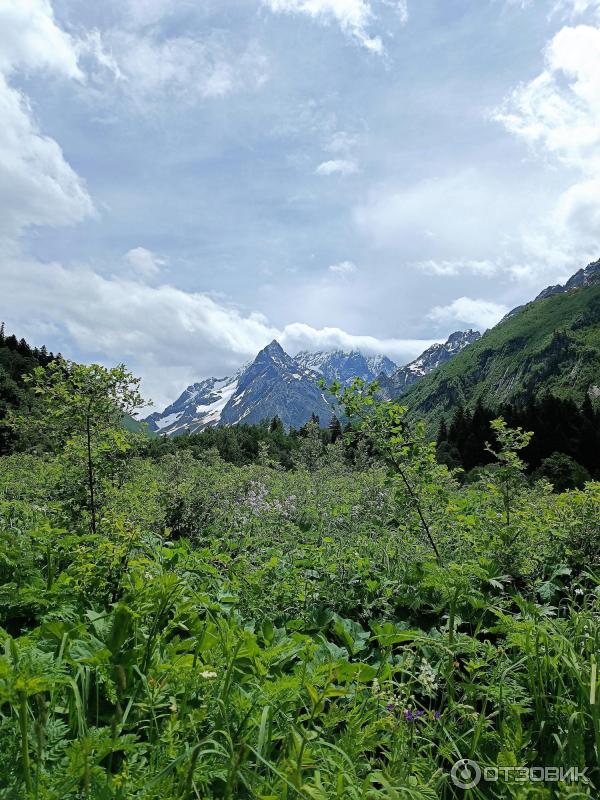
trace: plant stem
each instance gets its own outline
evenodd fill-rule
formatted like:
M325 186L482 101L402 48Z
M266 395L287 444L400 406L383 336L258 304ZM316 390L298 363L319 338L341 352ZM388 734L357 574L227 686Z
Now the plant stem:
M86 429L87 451L88 480L90 499L90 505L92 528L93 534L96 534L96 513L95 498L94 481L93 464L91 446L91 426L90 415L89 412L86 416Z
M28 709L27 696L25 691L19 691L19 723L21 738L21 747L22 763L26 788L28 794L32 793L32 784L31 769L29 751L28 728Z

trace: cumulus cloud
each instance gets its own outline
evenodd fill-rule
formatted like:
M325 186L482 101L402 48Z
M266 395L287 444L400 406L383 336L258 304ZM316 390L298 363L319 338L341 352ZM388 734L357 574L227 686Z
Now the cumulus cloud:
M25 97L7 84L4 78L0 75L0 166L0 234L7 236L16 236L26 227L32 225L62 225L76 223L93 212L93 205L83 182L66 161L59 145L52 139L43 135L33 120L30 108Z
M378 0L263 0L264 4L275 13L304 14L322 23L336 23L347 34L353 38L362 46L373 53L381 54L384 49L382 40L380 36L370 34L370 28L376 17L374 7L378 4ZM398 12L401 22L405 23L408 15L406 0L381 0L380 4L394 7Z
M61 225L77 223L93 212L93 204L84 183L67 162L59 145L40 131L26 96L9 84L9 79L16 70L49 72L68 79L81 79L75 44L71 38L56 25L51 6L46 0L7 0L0 5L0 136L0 236L17 237L25 227L33 225Z
M455 321L467 324L473 324L482 330L492 327L499 322L509 309L505 306L494 302L481 299L475 299L464 296L458 298L448 305L434 307L429 314L429 318L437 322L445 323Z
M52 7L49 0L3 0L0 4L0 70L6 74L20 68L27 70L37 70L44 69L72 78L83 79L83 74L78 64L77 45L70 35L59 27L55 21Z
M356 266L352 261L346 260L329 266L329 271L336 274L340 274L345 275L354 273L358 270Z
M327 160L320 164L315 171L317 175L326 176L337 174L345 176L355 174L358 172L358 166L356 162L352 160L343 159Z
M386 354L398 363L403 364L413 359L438 340L430 339L383 339L367 335L359 335L351 334L337 327L325 327L318 329L303 323L292 323L285 326L279 334L279 339L282 345L292 354L304 350L360 350L366 354Z
M159 257L149 250L143 247L137 247L128 251L125 256L125 261L132 271L143 278L149 278L156 277L160 272L162 267L166 265L166 260Z
M496 112L494 118L543 158L579 173L580 178L566 188L558 198L544 235L537 236L546 252L557 251L580 257L591 252L596 245L600 216L600 28L588 25L579 25L574 27L564 27L552 38L545 51L545 69L532 80L517 87ZM580 11L593 7L591 3L571 4Z
M518 87L496 113L495 118L504 124L508 130L532 146L540 147L566 165L585 170L600 169L600 50L600 29L589 25L582 25L575 27L566 27L559 31L548 46L545 55L546 67L535 79Z

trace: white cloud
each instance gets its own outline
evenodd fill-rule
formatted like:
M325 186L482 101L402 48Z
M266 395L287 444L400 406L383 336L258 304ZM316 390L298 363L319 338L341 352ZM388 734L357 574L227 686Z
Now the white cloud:
M592 26L582 25L575 27L566 27L557 33L548 46L545 55L546 67L535 79L517 88L495 115L496 119L504 124L510 132L520 137L530 145L540 147L566 165L587 171L600 168L600 29Z
M179 102L194 103L199 99L222 97L239 90L252 90L260 87L268 77L267 58L257 44L252 42L241 47L236 47L224 38L214 34L200 39L188 35L158 38L153 32L113 29L101 33L95 31L88 35L81 47L96 63L96 69L91 68L94 84L104 90L115 88L141 105L159 100L174 100Z
M336 349L351 350L359 349L366 354L376 354L383 353L401 364L405 363L420 355L423 351L437 340L429 339L382 339L372 336L351 334L337 327L326 327L318 329L303 323L293 323L285 326L279 334L279 340L283 347L292 354L304 350L332 350Z
M325 148L328 151L335 154L347 154L358 144L358 137L345 131L336 131L331 136Z
M358 165L354 160L339 159L322 162L315 171L317 175L328 176L336 174L345 176L355 174L358 172Z
M572 16L582 15L590 11L600 12L600 0L556 0L553 11L557 12L561 12L569 14Z
M78 64L76 43L69 34L58 27L54 19L53 10L49 0L3 0L0 4L0 71L7 74L17 69L34 70L44 69L72 78L82 79L83 75Z
M446 306L435 306L428 315L434 321L445 323L452 321L475 325L480 329L486 329L494 326L509 310L506 306L490 301L462 296Z
M346 260L329 266L329 271L333 273L340 274L348 274L355 273L357 269L356 265L351 261Z
M28 225L66 225L76 223L93 213L93 204L83 182L67 162L57 142L41 133L36 124L25 96L8 85L4 77L0 74L0 191L0 235L15 237Z
M557 200L547 222L538 226L539 230L531 234L530 241L536 241L545 254L562 253L571 261L581 261L597 248L600 208L600 28L588 25L579 25L575 27L563 27L548 44L545 54L545 68L536 78L518 87L495 113L495 118L537 153L554 163L579 173L579 179L567 186ZM574 8L583 11L584 4L572 4Z
M143 247L137 247L128 251L125 256L125 261L136 274L143 278L149 278L156 277L160 272L162 267L166 265L166 260L157 256L149 250Z
M167 404L190 382L209 375L221 375L235 370L275 337L291 354L303 349L361 349L368 353L383 352L401 362L410 360L431 344L431 340L380 339L370 336L354 335L335 327L318 328L302 323L293 323L277 328L260 313L246 313L199 292L186 292L169 285L151 286L141 279L119 276L102 276L85 267L67 268L57 263L45 264L21 257L6 256L0 268L3 290L12 299L6 314L7 326L39 340L51 330L54 340L61 338L84 352L109 362L124 360L144 377L144 390L160 405Z
M322 23L336 22L344 33L348 34L369 51L379 54L383 52L384 48L380 36L373 36L369 33L369 29L375 18L374 6L379 0L263 0L263 3L275 13L289 13L304 14ZM406 22L407 16L407 9L406 0L382 0L382 5L392 6L397 10L402 23Z
M418 269L424 272L440 276L456 276L468 273L489 277L497 273L501 267L498 262L485 259L481 260L460 259L450 260L438 260L430 259L420 262L416 262L415 265Z
M26 96L8 84L14 72L42 71L71 79L82 79L83 75L78 65L76 44L69 35L57 26L49 0L4 0L0 5L0 151L0 234L5 240L17 237L26 226L73 224L93 213L93 204L82 181L67 162L59 145L40 131Z

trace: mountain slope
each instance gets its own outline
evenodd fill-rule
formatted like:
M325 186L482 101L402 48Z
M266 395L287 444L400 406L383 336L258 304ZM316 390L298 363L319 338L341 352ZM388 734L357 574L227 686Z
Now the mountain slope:
M161 413L154 413L147 418L151 430L170 435L177 435L187 431L194 432L218 425L252 424L279 416L286 427L300 427L308 421L312 413L317 414L323 424L327 424L332 415L332 409L318 385L320 374L299 364L286 353L277 342L273 341L259 353L253 362L231 377L221 378L209 378L188 387L178 399Z
M552 294L528 304L490 330L453 360L426 377L406 393L405 399L413 417L423 417L433 425L457 405L474 406L479 399L485 405L493 408L507 402L516 402L546 392L581 403L587 394L591 397L600 397L600 284Z
M221 413L225 406L236 390L241 371L232 377L220 378L209 378L188 387L179 398L162 412L155 412L145 419L151 430L172 435L188 430L195 431L219 422Z
M332 416L332 409L319 386L317 374L301 367L282 349L278 342L273 341L258 354L254 362L241 374L235 391L223 409L219 424L232 425L241 422L251 424L279 416L286 427L299 427L306 423L313 413L320 417L321 423L327 424Z
M179 435L187 431L194 432L219 425L229 426L241 423L252 424L278 417L286 428L299 428L309 420L312 414L318 415L321 425L328 425L335 410L327 394L318 386L321 379L328 385L336 381L347 387L357 376L368 382L388 380L389 376L402 373L390 359L383 355L366 357L358 351L348 353L340 351L308 353L302 352L292 359L277 342L273 341L259 353L253 362L229 378L209 378L188 387L178 399L161 413L153 413L146 420L151 431L169 435ZM454 333L445 344L431 347L410 365L408 381L413 382L442 363L452 358L470 342L480 335L475 332Z
M600 260L589 264L572 275L566 283L548 286L541 292L537 296L532 302L536 302L544 299L552 295L568 293L574 290L600 284ZM518 313L527 306L522 305L515 308L506 315L510 317Z
M453 332L445 343L436 343L429 348L416 359L407 365L398 369L392 374L388 376L384 374L378 376L382 396L389 399L398 397L406 391L410 386L419 381L426 375L454 358L467 346L478 340L482 335L477 331L470 330Z

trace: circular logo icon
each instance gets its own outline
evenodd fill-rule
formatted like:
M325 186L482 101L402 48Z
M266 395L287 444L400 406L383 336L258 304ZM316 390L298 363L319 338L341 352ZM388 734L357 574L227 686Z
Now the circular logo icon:
M465 790L477 786L481 779L481 770L477 763L469 759L461 759L454 764L451 771L451 777L455 786Z

